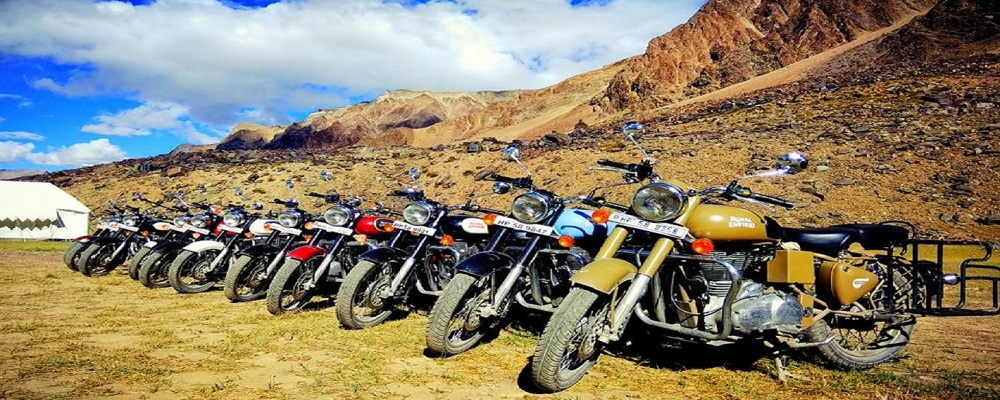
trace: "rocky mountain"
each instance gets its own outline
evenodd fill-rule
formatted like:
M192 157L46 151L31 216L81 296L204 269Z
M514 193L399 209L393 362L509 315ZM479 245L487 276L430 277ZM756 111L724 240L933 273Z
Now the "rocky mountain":
M22 169L14 170L0 169L0 180L6 180L13 179L21 177L30 176L39 174L44 173L44 171L38 170L26 170Z

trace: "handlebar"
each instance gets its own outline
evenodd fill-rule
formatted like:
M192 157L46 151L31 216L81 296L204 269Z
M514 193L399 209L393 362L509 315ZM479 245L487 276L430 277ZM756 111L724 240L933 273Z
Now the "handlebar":
M531 177L514 178L508 177L494 173L491 173L482 179L489 180L499 182L509 183L514 186L521 189L531 189L533 186L533 181Z
M794 208L795 204L783 199L778 198L770 196L758 194L752 194L749 198L789 209Z
M627 164L605 159L599 159L595 162L599 165L604 166L631 176L641 181L656 177L655 172L649 162L645 161L641 163L635 163Z
M507 213L504 211L483 207L476 205L465 204L461 206L451 207L451 209L464 210L464 211L485 213L490 214L496 214L503 215Z

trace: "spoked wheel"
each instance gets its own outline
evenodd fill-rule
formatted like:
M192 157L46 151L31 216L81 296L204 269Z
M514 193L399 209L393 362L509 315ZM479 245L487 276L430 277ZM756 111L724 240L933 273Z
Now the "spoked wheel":
M149 288L160 288L169 286L167 274L170 262L174 257L177 251L163 252L154 251L149 254L142 260L138 275L139 282Z
M838 315L834 315L823 321L819 321L809 328L808 334L811 341L822 341L833 335L833 340L816 348L822 358L843 369L868 369L890 360L903 350L909 341L917 320L913 315L882 313L878 319ZM890 305L896 310L906 310L912 306L914 300L919 301L914 294L911 285L913 280L909 278L912 271L900 269L893 274L894 297L890 299L888 286L884 283L854 305L842 307L846 311L861 312L863 307L869 310L888 310Z
M78 271L76 267L76 263L87 244L87 242L73 242L67 249L64 255L64 262L70 270L74 271Z
M77 266L82 274L86 276L99 276L107 274L116 267L112 256L115 249L120 243L111 242L99 245L95 245L89 246L80 254Z
M316 292L316 283L313 278L316 270L323 258L319 257L313 257L304 262L289 258L285 262L277 272L267 291L267 310L274 315L285 313L293 313L299 311L309 303Z
M573 288L554 313L545 328L532 359L531 364L532 379L537 388L546 392L556 392L568 388L580 380L596 361L605 345L597 340L600 330L609 322L610 298L582 288Z
M134 280L138 280L139 272L141 265L142 261L149 255L153 248L143 246L128 262L128 274L130 278Z
M350 329L361 329L379 325L388 319L392 312L394 303L390 293L388 293L395 270L387 263L376 264L370 261L362 261L351 269L337 294L336 309L338 319L343 326Z
M229 269L226 275L224 283L224 293L229 300L233 302L243 302L256 300L265 296L268 285L268 278L266 273L268 257L260 257L241 256Z
M213 249L196 252L185 250L178 255L170 266L167 274L170 285L179 293L202 293L214 287L219 282L219 277L210 264L219 255L220 250Z
M478 278L460 273L449 283L444 292L433 307L429 316L425 336L427 347L433 353L444 356L459 354L470 349L479 343L487 333L494 329L496 320L483 313L491 307L498 282L498 270ZM504 301L504 305L509 307L510 301ZM501 316L504 310L496 310Z

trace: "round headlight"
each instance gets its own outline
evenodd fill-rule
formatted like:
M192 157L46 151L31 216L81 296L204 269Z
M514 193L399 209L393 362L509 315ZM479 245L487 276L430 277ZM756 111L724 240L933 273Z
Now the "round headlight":
M192 218L190 223L197 228L205 228L208 224L210 217L204 214L199 214Z
M662 182L648 184L640 189L634 194L632 208L637 215L644 219L656 222L663 221L674 218L681 214L687 202L687 197L679 187Z
M299 225L302 220L302 217L300 213L295 211L286 211L279 215L277 219L280 225L285 226L283 227L293 228Z
M513 216L518 220L525 223L537 223L548 217L552 209L551 205L553 201L550 197L538 192L530 192L519 196L513 201L511 211Z
M132 227L137 226L140 219L141 218L137 215L132 214L134 215L129 215L125 217L124 217L122 222L126 225Z
M247 219L247 217L243 212L239 211L232 211L227 213L223 220L224 223L228 226L234 227L238 227L245 223Z
M191 217L187 215L181 215L174 218L173 223L176 226L181 227L186 225L191 222Z
M344 206L336 206L330 208L324 212L323 216L326 223L335 226L343 226L349 223L353 214L353 210Z
M404 208L403 215L406 222L415 225L424 225L428 223L435 208L431 204L424 202L415 202Z

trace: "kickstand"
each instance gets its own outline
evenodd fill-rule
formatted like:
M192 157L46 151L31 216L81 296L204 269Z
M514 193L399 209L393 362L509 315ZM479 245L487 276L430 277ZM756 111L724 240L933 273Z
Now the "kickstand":
M802 380L810 382L813 381L811 379L788 372L787 361L788 355L776 354L774 358L778 379L782 384L786 383L791 378Z

